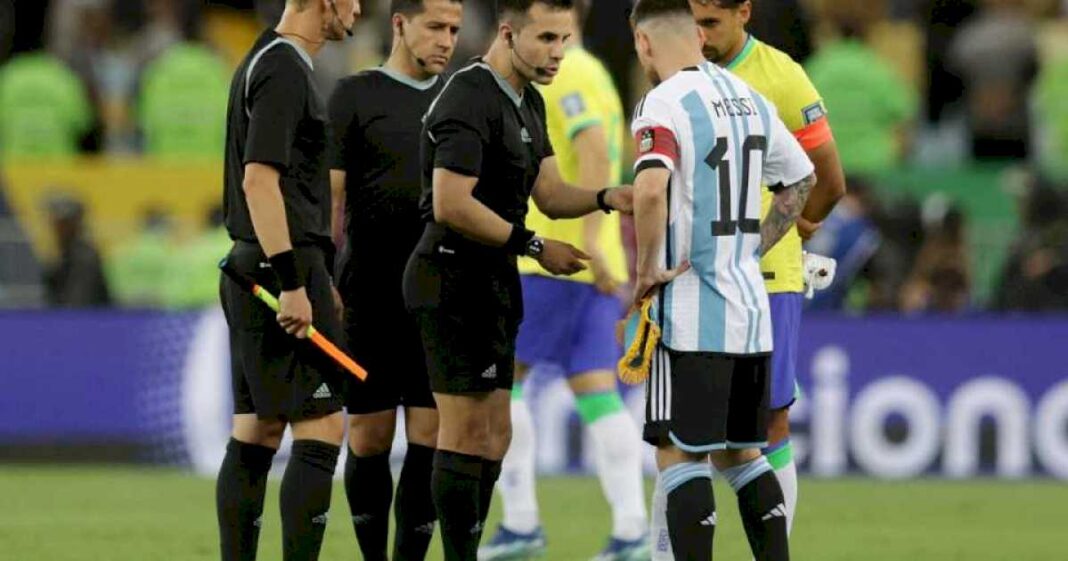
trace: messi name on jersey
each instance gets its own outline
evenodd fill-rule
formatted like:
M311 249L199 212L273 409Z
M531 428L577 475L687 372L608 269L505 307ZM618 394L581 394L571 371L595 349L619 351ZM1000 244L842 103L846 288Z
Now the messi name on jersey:
M751 97L734 97L732 98L723 98L719 100L712 101L711 105L716 112L716 117L733 117L750 116L759 115L755 103Z

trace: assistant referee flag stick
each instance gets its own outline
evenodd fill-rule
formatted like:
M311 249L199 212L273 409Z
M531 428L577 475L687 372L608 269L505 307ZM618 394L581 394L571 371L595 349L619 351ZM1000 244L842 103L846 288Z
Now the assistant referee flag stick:
M309 325L307 331L308 337L317 347L333 359L346 370L362 381L366 379L368 373L350 357L324 336L314 326ZM279 312L280 307L277 298L264 288L256 283L251 279L239 273L224 259L219 265L220 269L232 280L237 284L250 292L275 312Z

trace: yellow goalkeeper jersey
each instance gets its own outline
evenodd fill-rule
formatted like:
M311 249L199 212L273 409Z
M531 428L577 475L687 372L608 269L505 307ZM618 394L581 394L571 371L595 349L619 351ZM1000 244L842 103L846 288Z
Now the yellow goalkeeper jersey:
M592 126L599 125L606 135L611 170L610 185L620 184L622 171L622 143L626 133L622 105L610 75L601 62L583 48L576 46L568 49L558 74L551 85L540 88L546 107L548 132L562 177L567 183L576 184L579 178L579 161L584 155L577 153L573 141L577 134ZM532 201L526 223L527 227L543 237L563 241L585 250L583 219L551 220L539 211ZM599 246L606 260L610 272L619 282L626 282L628 274L625 254L622 243L618 213L613 213L602 217L599 239ZM522 258L519 263L520 273L553 276L532 259ZM593 283L593 273L587 270L569 277L560 277L579 282Z
M802 67L781 51L756 39L750 34L742 51L725 67L741 78L776 106L779 116L807 152L814 150L832 139L832 135L823 101ZM803 291L802 262L802 244L796 228L792 228L779 243L762 258L761 267L769 293L798 292ZM762 216L766 216L774 196L765 186L762 190Z

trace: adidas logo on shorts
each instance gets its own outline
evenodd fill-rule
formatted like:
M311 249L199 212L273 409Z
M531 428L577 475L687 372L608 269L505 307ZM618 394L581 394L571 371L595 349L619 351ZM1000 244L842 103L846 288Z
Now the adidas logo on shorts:
M712 514L705 519L701 520L700 525L705 526L717 526L717 515L714 511Z
M315 391L312 397L315 399L325 399L333 397L332 393L330 389L326 383L322 383Z
M312 523L319 525L326 525L328 521L328 513L323 513L312 518Z
M481 374L481 377L485 379L493 379L497 378L497 365L493 364Z

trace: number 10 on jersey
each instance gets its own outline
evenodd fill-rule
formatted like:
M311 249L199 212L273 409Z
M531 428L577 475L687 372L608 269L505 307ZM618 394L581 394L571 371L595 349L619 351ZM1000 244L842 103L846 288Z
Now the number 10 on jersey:
M726 157L730 141L725 137L718 137L715 146L705 159L705 164L718 172L719 202L719 211L720 219L711 222L711 232L713 237L730 236L739 232L745 234L758 234L760 230L759 217L745 217L746 211L753 187L750 175L750 170L753 154L758 151L761 162L767 147L767 137L760 135L751 135L746 138L742 147L742 166L740 196L737 214L737 220L733 219L732 198L732 176L731 163ZM757 192L755 196L759 196L759 184L755 186Z

